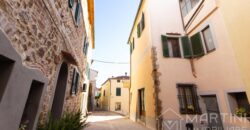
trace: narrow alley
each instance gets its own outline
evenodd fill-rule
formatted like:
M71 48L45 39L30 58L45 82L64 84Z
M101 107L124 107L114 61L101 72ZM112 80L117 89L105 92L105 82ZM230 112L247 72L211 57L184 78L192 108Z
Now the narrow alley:
M151 130L144 126L134 122L128 119L129 118L112 112L102 111L97 111L99 112L94 112L88 117L87 122L87 127L83 130Z

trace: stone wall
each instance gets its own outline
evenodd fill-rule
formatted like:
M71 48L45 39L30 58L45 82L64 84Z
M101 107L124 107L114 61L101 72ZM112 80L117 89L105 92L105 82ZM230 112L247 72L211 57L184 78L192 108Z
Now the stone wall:
M75 23L72 10L68 6L68 0L0 0L0 29L3 30L10 40L12 45L20 55L23 63L26 67L40 70L49 80L43 104L42 112L40 115L40 121L43 122L46 118L52 104L55 87L57 79L57 75L56 71L58 70L57 66L62 63L64 58L62 55L61 51L65 51L72 55L76 61L78 69L80 73L81 85L84 79L82 74L84 71L86 59L82 51L84 38L86 33L85 30L85 24L83 20L83 12L81 15L81 22L79 26L76 26ZM67 89L65 99L66 99L64 109L72 110L80 109L81 93L76 96L71 96L70 93L71 82L74 65L70 65Z

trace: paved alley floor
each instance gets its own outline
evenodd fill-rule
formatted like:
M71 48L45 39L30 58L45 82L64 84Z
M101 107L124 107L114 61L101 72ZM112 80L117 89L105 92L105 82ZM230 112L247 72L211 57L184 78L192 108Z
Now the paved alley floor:
M100 111L102 112L94 112L90 115L89 116L87 120L88 126L83 130L151 130L147 128L128 119L128 118L115 113L110 112L106 112Z

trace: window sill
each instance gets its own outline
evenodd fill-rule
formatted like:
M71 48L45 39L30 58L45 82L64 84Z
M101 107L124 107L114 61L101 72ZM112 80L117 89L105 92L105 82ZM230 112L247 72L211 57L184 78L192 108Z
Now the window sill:
M206 54L209 54L217 50L216 49L215 47L214 49L213 49L209 51L208 50Z

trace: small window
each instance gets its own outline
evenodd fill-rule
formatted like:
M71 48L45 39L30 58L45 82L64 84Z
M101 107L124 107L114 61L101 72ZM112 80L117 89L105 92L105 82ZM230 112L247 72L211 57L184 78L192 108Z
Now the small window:
M179 38L173 38L165 36L162 36L163 51L163 55L166 57L181 57L181 54L179 42Z
M105 89L103 92L103 96L107 95L105 93Z
M184 84L179 84L178 86L177 84L178 94L179 101L180 107L180 113L183 114L199 114L201 113L200 108L198 102L198 97L195 86L194 85Z
M245 92L236 92L234 93L229 93L228 95L229 103L231 110L232 114L234 114L240 117L250 117L250 104L249 104L247 96Z
M181 57L181 55L179 43L179 38L169 38L168 43L169 53L170 57Z
M121 88L116 88L116 96L121 96Z
M116 102L115 105L115 111L121 111L121 102Z
M207 52L210 52L216 49L215 48L214 42L212 36L211 30L210 30L209 26L205 28L202 32L205 44Z
M82 90L83 88L83 92L86 92L87 88L87 84L84 83L83 86Z
M122 82L120 81L122 80L117 80L118 83Z

